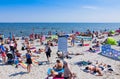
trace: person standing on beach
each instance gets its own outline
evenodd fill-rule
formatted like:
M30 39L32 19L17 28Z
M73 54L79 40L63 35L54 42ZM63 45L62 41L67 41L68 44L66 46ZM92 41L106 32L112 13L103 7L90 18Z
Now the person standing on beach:
M74 46L75 40L75 35L74 33L71 37L71 46Z
M75 73L73 73L70 66L67 61L64 60L64 79L74 79Z
M31 68L32 61L31 56L32 55L30 50L27 50L26 57L27 69L28 72L30 72Z
M5 53L6 50L4 46L3 47L3 42L0 46L0 51L2 58L4 64L6 61L6 51Z
M45 48L45 51L48 62L49 62L49 58L51 57L51 51L50 44L48 43Z

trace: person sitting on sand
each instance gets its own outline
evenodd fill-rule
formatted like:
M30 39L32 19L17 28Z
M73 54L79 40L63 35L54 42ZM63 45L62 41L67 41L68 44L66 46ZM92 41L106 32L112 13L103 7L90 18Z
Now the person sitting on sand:
M102 72L102 68L91 65L89 66L88 66L84 69L90 72L91 73L98 73L97 77L98 76L103 76Z
M54 67L53 68L54 70L59 71L62 69L63 69L63 62L59 60L56 60L56 63Z
M21 52L20 54L18 50L16 50L15 55L16 53L17 57L21 58Z
M100 44L98 40L96 43L97 44L89 48L89 51L92 52L96 52L96 50L100 50Z
M63 77L64 76L63 72L58 72L61 71L63 68L63 62L59 61L61 60L56 60L56 63L54 67L53 68L52 70L51 68L51 74L48 76L53 76L54 77L58 76L59 77Z
M32 51L37 54L41 54L42 50L40 49Z
M81 42L81 46L84 46L84 39L82 38L80 42Z
M97 41L95 46L93 47L100 47L100 43L101 42Z

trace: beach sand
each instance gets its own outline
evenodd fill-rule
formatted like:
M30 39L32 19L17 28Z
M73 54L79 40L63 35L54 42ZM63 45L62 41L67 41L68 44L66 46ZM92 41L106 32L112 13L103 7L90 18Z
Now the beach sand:
M89 46L81 47L76 45L73 47L68 47L68 51L72 52L73 53L84 53L84 55L70 56L73 58L71 59L66 59L70 65L73 72L76 73L77 77L74 79L120 79L120 61L118 61L102 56L97 53L91 53L87 51L85 51L89 49ZM25 69L20 66L17 68L15 68L15 65L3 65L0 61L0 79L45 79L47 76L47 70L48 68L52 68L55 64L56 59L57 55L56 54L57 50L57 46L53 47L51 47L52 51L52 54L50 60L51 64L43 65L37 65L35 62L32 66L31 71L30 73L27 73L27 69ZM75 64L76 62L83 61L83 60L85 61L89 61L88 60L93 62L94 64L97 61L101 63L101 62L104 63L111 65L114 71L115 72L110 73L110 72L103 73L105 74L102 76L96 76L92 74L84 72L83 73L84 66L81 66L81 67ZM45 53L40 53L42 54L37 54L35 55L39 55L38 61L47 61L47 59ZM23 55L27 52L25 51L21 51L21 45L22 41L20 40L18 40L18 48ZM44 46L37 46L40 45L36 42L33 43L36 45L37 49L40 48L44 48ZM116 46L113 46L111 47L117 50L120 50L120 47ZM115 36L114 38L118 40L119 40L120 36Z

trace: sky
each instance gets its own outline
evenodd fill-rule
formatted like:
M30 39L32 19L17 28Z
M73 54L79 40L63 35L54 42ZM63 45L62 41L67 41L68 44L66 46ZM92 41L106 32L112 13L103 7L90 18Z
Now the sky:
M120 22L120 0L0 0L0 22Z

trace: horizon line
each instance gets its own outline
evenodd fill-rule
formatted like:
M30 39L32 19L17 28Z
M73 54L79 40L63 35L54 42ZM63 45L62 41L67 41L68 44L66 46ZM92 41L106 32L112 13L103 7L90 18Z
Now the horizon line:
M120 23L120 22L0 22L1 23Z

